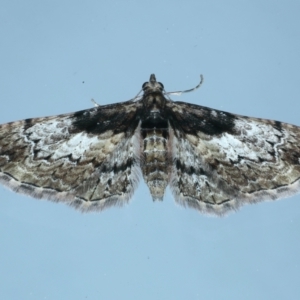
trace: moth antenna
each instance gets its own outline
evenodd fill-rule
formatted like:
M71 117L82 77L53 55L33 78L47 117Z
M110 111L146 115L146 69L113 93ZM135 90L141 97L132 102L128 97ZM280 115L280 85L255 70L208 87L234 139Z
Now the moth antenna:
M165 92L164 95L174 95L179 96L184 93L192 92L198 89L203 84L204 78L202 74L200 76L200 80L199 84L195 87L187 90L181 91L169 92Z

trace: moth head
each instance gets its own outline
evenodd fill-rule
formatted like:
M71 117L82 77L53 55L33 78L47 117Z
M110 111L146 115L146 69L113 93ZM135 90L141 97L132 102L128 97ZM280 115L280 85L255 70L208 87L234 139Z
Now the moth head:
M149 81L150 82L145 82L142 86L144 93L157 92L163 92L164 88L163 84L159 82L156 81L156 78L154 74L151 74Z

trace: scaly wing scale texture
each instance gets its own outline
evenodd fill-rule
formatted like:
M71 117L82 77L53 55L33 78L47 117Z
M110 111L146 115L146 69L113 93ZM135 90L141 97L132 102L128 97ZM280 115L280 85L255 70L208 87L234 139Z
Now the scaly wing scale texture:
M63 201L87 211L93 208L101 209L112 204L121 204L130 198L138 181L139 149L139 131L137 131L138 123L135 119L136 112L139 106L135 104L126 103L127 105L114 105L118 108L113 111L109 105L75 113L52 117L31 119L0 125L0 181L14 190L25 193L37 198L46 198L57 201Z
M181 204L190 206L202 211L211 213L222 214L231 209L237 209L240 205L268 199L277 199L295 193L299 190L300 168L299 160L300 156L300 132L299 127L281 122L240 116L182 102L171 103L171 122L177 138L174 147L174 153L175 162L173 168L171 187L176 200ZM187 122L182 120L182 111Z

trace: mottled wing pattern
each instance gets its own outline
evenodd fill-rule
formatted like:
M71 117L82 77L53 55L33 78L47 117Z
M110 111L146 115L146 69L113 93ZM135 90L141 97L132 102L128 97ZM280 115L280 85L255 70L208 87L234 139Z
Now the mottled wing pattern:
M170 186L176 201L184 206L188 206L203 212L221 215L244 204L268 199L272 200L296 193L300 188L300 127L276 121L246 117L183 102L175 102L167 98L162 84L153 75L142 85L143 95L126 102L109 105L58 116L32 119L0 125L0 181L12 189L35 197L65 202L84 211L103 208L117 204L121 205L130 199L141 175L144 179L154 200L163 200L166 187ZM182 92L188 92L200 87L203 78L195 88Z
M173 165L171 174L170 185L175 198L178 203L195 208L203 212L213 213L221 215L230 209L236 209L243 204L256 202L267 199L272 200L287 196L299 191L300 167L299 161L300 157L300 127L276 121L246 117L182 102L168 102L168 108L170 115L170 124L174 133L173 144Z
M15 191L21 192L37 198L44 198L56 201L63 201L84 211L92 209L100 209L115 204L122 204L130 199L138 182L139 164L139 122L136 116L140 103L129 101L110 105L102 106L74 113L51 117L30 119L6 124L0 126L0 181Z

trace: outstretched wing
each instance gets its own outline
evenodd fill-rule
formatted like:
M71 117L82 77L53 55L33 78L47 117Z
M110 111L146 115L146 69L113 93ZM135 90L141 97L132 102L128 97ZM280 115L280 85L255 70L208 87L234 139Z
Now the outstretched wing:
M189 206L208 213L223 214L230 209L236 209L244 203L253 203L263 200L274 200L297 192L300 188L300 127L276 121L240 116L204 107L181 102L169 102L170 124L174 133L173 144L173 164L170 180L170 184L176 201L185 206Z
M115 204L122 204L130 199L138 182L139 148L135 139L139 139L139 122L137 115L140 103L128 101L111 105L102 106L69 114L43 118L28 119L21 121L0 125L0 181L13 190L38 198L45 198L56 201L63 201L82 210L99 209Z

